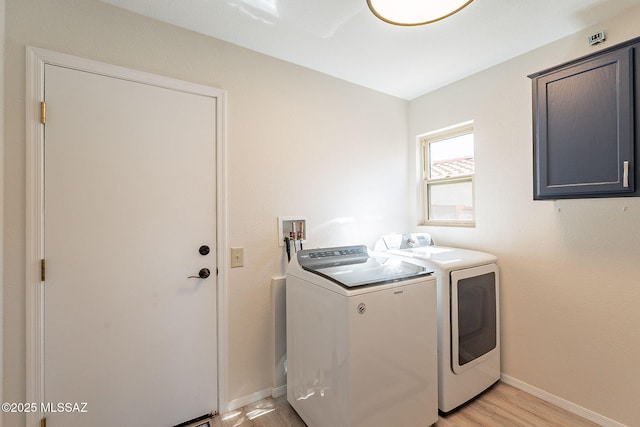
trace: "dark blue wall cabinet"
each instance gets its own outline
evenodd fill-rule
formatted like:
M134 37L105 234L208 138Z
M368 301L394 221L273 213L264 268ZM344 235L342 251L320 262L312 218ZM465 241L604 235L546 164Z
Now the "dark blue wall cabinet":
M640 37L592 55L528 76L532 79L533 99L534 159L534 199L548 199L640 196L637 165L639 130L640 91L636 86L640 86Z

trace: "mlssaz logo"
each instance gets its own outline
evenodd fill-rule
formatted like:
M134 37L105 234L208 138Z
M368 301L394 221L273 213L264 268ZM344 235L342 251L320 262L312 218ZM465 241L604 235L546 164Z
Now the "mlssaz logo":
M87 402L77 402L73 403L69 402L61 402L55 403L51 402L47 402L41 404L41 411L47 413L87 413Z

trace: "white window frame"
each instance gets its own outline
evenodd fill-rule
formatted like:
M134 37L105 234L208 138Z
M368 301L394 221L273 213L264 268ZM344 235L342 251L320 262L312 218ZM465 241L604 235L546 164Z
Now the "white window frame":
M476 219L475 186L474 179L475 173L468 174L451 177L436 178L430 179L429 143L438 142L446 139L471 133L475 133L473 121L469 121L419 136L421 155L422 187L422 204L423 216L422 225L445 226L468 227L475 227ZM470 182L472 191L472 220L458 220L450 219L444 220L430 219L430 208L431 206L429 189L434 185L459 183L461 182ZM475 138L474 140L474 153L475 151Z

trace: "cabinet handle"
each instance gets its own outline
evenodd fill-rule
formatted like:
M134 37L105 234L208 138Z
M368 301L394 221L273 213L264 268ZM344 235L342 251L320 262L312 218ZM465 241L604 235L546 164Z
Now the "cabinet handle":
M628 188L629 186L629 161L624 161L623 164L623 186L624 188Z

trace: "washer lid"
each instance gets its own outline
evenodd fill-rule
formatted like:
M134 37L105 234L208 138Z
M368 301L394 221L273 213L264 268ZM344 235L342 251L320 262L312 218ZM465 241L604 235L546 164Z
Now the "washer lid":
M385 257L370 257L365 245L305 250L297 252L298 262L303 269L319 275L343 286L350 287L381 284L411 279L432 273L433 270L397 259Z

